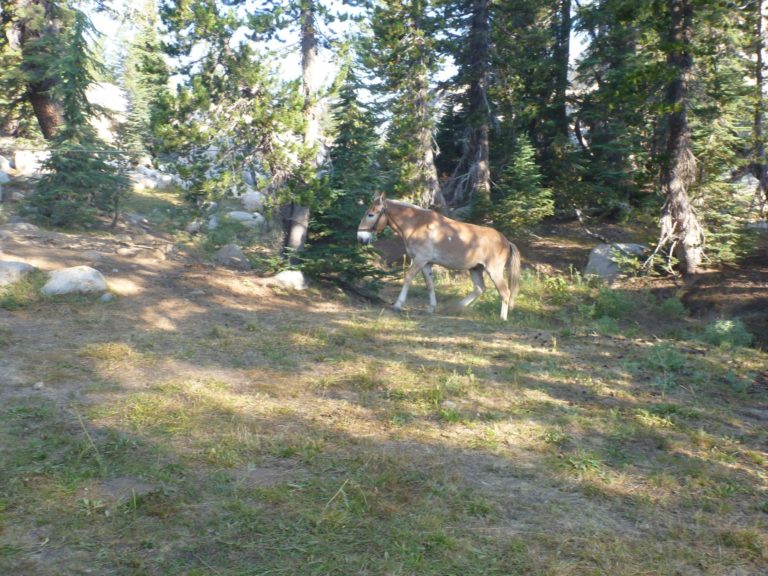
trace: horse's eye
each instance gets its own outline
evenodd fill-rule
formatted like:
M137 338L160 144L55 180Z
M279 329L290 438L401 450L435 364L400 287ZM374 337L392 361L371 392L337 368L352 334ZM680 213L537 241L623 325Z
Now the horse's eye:
M373 213L369 213L368 216L368 218L373 218L374 216L374 214Z

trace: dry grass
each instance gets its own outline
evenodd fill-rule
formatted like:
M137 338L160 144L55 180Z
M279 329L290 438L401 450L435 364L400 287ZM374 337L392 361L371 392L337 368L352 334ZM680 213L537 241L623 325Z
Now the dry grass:
M41 302L16 310L0 310L0 353L10 378L0 390L0 572L46 575L89 571L100 574L611 574L762 574L766 565L768 392L759 377L767 359L764 352L742 347L714 346L695 339L701 328L683 315L675 319L646 293L607 294L575 277L527 277L518 308L506 324L495 319L498 307L491 294L464 316L420 314L424 291L414 288L411 313L400 317L315 290L298 295L273 292L240 275L221 273L211 283L192 269L141 295L109 302ZM440 303L467 291L467 284L444 274L439 280ZM205 295L182 296L204 285Z

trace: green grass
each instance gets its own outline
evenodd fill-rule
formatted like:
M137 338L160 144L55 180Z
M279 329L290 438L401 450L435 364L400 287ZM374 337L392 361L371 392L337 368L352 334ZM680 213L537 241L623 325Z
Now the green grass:
M145 300L132 309L127 298L109 309L82 302L39 301L35 316L20 308L5 311L0 350L18 377L4 389L0 412L0 572L40 574L82 573L125 574L417 574L421 575L760 574L766 559L766 427L753 411L768 402L768 392L755 383L768 358L758 349L679 339L692 328L676 303L658 302L647 293L609 292L572 274L549 279L527 274L518 305L507 324L498 320L498 297L490 291L464 315L420 313L425 294L416 287L404 316L361 307L351 301L276 295L269 300L246 300L219 290L203 309L177 304L174 293L161 307ZM438 303L464 296L470 284L457 276L438 276ZM178 330L155 329L148 319L158 312L172 317ZM27 385L44 380L42 391ZM660 323L678 330L657 331Z
M40 291L47 280L47 273L40 271L36 271L27 275L20 280L4 287L0 287L0 309L13 310L29 307L41 301L44 297Z

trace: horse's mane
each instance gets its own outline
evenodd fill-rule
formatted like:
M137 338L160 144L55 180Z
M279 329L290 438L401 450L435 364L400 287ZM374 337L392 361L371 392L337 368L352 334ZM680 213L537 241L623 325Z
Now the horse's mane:
M428 211L427 209L405 201L392 199L387 199L387 202L390 202L403 207L407 207L414 208L418 210L423 210Z

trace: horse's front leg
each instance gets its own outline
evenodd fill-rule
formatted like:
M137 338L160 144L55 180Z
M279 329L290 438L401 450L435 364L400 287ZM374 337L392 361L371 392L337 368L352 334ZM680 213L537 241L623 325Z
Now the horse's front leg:
M406 300L409 288L416 275L426 264L424 261L414 260L411 266L406 273L405 276L402 288L397 300L393 306L396 311L401 311Z
M432 264L426 264L422 269L422 274L429 292L429 305L426 311L430 314L434 313L436 306L436 299L435 290L432 273Z

